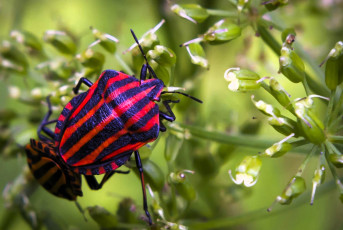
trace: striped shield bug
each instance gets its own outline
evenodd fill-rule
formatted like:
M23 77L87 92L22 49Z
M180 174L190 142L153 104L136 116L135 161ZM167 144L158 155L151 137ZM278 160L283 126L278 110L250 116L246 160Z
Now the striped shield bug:
M133 31L130 30L145 60L141 70L140 79L112 70L107 70L102 73L97 81L93 83L85 78L81 78L73 90L77 95L65 106L57 120L48 121L51 114L51 107L48 99L49 111L39 129L47 135L39 135L40 141L44 144L53 140L53 148L61 162L54 161L57 165L62 164L67 169L61 169L65 176L71 172L77 175L83 174L91 189L100 189L105 182L116 172L121 172L116 169L124 164L134 154L141 181L143 196L143 208L151 226L152 222L148 209L144 180L143 169L138 149L156 139L160 131L165 132L166 128L161 121L166 120L170 122L176 120L170 104L179 102L179 100L161 100L161 94L176 93L186 96L202 104L200 100L182 92L175 92L163 91L165 85L156 75L149 63ZM82 83L90 88L85 92L78 94ZM31 145L32 152L39 154L47 155L42 149L34 149ZM45 126L51 123L57 123L54 132ZM93 175L105 174L100 184ZM159 110L158 101L163 102L166 112ZM70 189L74 189L73 184L68 184Z

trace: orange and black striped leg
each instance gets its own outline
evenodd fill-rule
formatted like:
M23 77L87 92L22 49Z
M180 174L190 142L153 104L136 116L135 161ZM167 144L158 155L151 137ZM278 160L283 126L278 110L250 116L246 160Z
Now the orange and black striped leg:
M144 210L149 222L149 225L152 225L152 222L150 214L148 210L147 200L144 179L143 169L139 153L138 151L134 151L135 155L136 165L139 171L141 182L142 189L143 195L143 206Z
M86 78L82 77L82 79L81 77L77 84L73 89L73 92L76 94L78 94L78 92L80 88L82 83L88 86L89 87L91 87L93 84L91 81Z
M86 180L89 187L93 190L98 190L102 188L102 187L113 174L118 173L123 174L127 174L131 171L127 171L116 170L109 172L105 174L100 183L98 182L94 176L95 175L85 175Z

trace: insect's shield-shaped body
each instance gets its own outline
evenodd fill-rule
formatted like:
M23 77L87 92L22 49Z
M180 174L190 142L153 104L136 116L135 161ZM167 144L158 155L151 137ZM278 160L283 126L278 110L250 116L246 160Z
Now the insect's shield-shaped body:
M100 174L114 170L126 162L133 151L137 150L146 144L155 140L158 136L160 127L159 120L159 108L155 101L158 101L163 88L163 82L158 79L149 79L140 81L133 77L120 72L111 70L107 70L102 73L100 77L87 91L76 96L66 105L59 118L55 128L56 140L56 144L59 153L65 163L75 169L78 173L90 175Z

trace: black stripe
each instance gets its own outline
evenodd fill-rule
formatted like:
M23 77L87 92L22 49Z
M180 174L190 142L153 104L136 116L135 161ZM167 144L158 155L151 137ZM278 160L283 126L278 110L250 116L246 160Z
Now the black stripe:
M123 153L118 156L114 157L114 158L107 161L96 164L89 165L82 167L77 167L79 171L80 174L86 174L89 169L91 170L93 176L94 175L99 175L99 168L102 167L104 168L105 172L109 172L113 171L112 167L111 166L112 162L114 161L118 167L122 166L130 157L132 153L132 151L124 153Z
M63 185L59 187L57 194L62 197L69 200L75 200L76 197L69 193L68 190L69 187L67 185Z
M52 174L46 182L41 185L49 191L54 187L57 182L58 182L62 175L62 171L60 169L58 170L53 174ZM57 167L56 165L55 167Z
M87 91L76 96L69 102L72 106L73 107L72 111L67 110L69 109L64 108L63 112L62 110L62 115L64 110L69 111L67 114L64 114L65 120L63 121L57 121L56 124L56 128L60 129L60 133L59 135L55 135L55 140L59 142L60 142L62 135L63 135L66 123L71 114L77 107L82 101L87 94Z
M56 167L55 163L54 163L50 161L48 162L43 165L38 169L33 172L35 178L38 179L45 175L51 168Z
M159 113L159 108L157 104L155 104L155 106L151 109L150 109L148 113L147 113L138 121L130 127L129 128L130 131L134 132L145 126L155 115ZM153 103L152 101L151 103Z

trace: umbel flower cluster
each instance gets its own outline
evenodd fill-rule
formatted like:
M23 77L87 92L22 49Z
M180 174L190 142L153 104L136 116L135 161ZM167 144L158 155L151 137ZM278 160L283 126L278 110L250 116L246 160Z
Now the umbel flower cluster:
M260 78L259 75L252 71L238 68L231 68L226 71L224 75L225 80L229 82L228 88L232 91L239 92L244 92L256 90L261 88L267 91L276 101L275 105L269 104L262 100L256 100L254 95L251 96L251 100L257 109L266 116L269 124L278 132L285 136L283 139L266 149L261 153L257 155L245 157L235 170L235 179L230 170L229 173L233 181L237 184L243 184L248 187L253 186L257 181L262 164L262 158L273 158L280 157L297 147L310 144L313 145L296 173L290 180L282 193L276 198L276 202L283 204L289 204L293 199L301 194L306 188L304 179L302 175L310 158L314 157L318 158L318 164L313 173L311 205L313 203L316 189L324 180L325 171L328 166L335 180L341 194L340 198L343 202L343 186L339 177L337 176L336 169L343 167L343 157L341 152L335 144L340 143L343 137L339 136L342 120L342 100L343 98L341 84L343 80L343 42L339 41L330 52L326 60L325 71L325 81L326 85L331 91L330 98L320 95L308 94L301 98L291 100L291 96L287 92L274 77L266 77ZM280 51L279 61L280 65L279 72L290 81L297 84L303 84L307 92L310 92L306 80L306 75L303 61L296 53L292 46L295 38L295 34L289 34L285 39L282 47ZM324 119L320 118L316 105L320 104L319 100L323 100L326 107L326 114ZM282 107L284 111L280 111L277 107Z
M269 1L264 1L258 6L247 0L241 0L234 3L237 8L237 15L232 15L220 10L206 9L199 5L193 4L174 5L171 9L180 16L194 23L201 23L209 17L214 15L223 17L204 33L181 45L186 47L192 62L205 68L210 67L201 44L221 44L240 37L244 27L251 26L259 37L272 49L279 59L279 73L277 77L261 77L252 70L236 67L228 68L224 74L224 78L228 83L228 90L235 92L252 92L261 88L266 91L276 100L276 104L268 104L264 100L256 99L253 94L251 98L252 102L259 111L266 116L269 124L285 137L257 155L245 157L237 167L234 173L229 170L230 176L235 183L250 187L256 184L261 168L263 158L273 158L280 157L298 147L312 145L299 169L286 186L283 192L277 197L275 202L282 204L288 204L296 197L305 191L306 187L302 175L311 157L318 158L317 168L313 173L311 203L312 205L317 187L324 181L325 171L329 168L341 194L340 198L343 203L343 186L336 170L343 167L343 156L339 147L343 139L340 135L342 127L342 109L343 97L341 84L343 80L343 41L337 42L321 65L325 65L325 86L317 83L306 71L304 62L293 47L296 35L294 29L290 28L285 29L267 20L262 14L276 10L288 4L288 1L281 0ZM291 82L302 85L306 94L301 98L292 99L291 96L278 80L281 74ZM270 28L275 26L282 31L281 37L283 44L282 47L270 32ZM325 106L326 113L323 119L318 110L318 106ZM258 16L252 13L255 6L262 13ZM259 8L262 4L265 8Z

